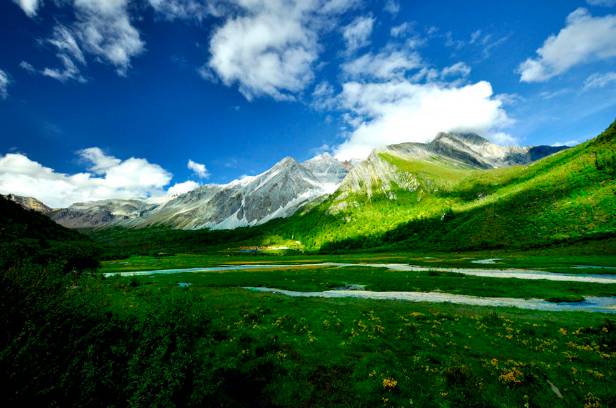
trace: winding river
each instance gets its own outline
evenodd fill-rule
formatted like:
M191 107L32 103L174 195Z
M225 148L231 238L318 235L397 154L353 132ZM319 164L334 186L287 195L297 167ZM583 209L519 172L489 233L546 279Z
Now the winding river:
M104 273L104 277L119 276L142 276L162 274L195 273L216 272L250 270L266 270L289 269L311 267L338 267L342 268L355 267L383 268L391 271L414 272L429 271L450 272L483 277L528 279L529 280L542 280L597 283L612 284L616 283L616 274L575 274L555 273L535 270L510 268L506 269L484 268L453 268L426 266L417 266L406 264L398 264L360 263L356 264L348 263L314 263L312 264L293 264L289 265L277 264L261 264L227 265L211 267L155 270Z
M462 295L437 292L379 292L360 290L333 290L318 292L306 292L285 290L263 287L245 287L245 289L255 292L278 294L293 297L345 298L351 298L381 300L395 300L415 302L447 303L477 306L506 307L513 307L525 309L548 311L579 311L609 313L616 313L616 297L587 297L581 302L550 302L540 299L508 298L496 298Z
M330 290L319 292L305 292L263 287L246 287L245 289L255 292L276 294L294 297L347 298L386 300L395 300L415 302L449 303L479 306L504 307L549 311L578 311L608 313L616 313L616 297L587 297L582 302L550 302L540 299L508 298L483 297L437 292L406 292L400 291L378 292L364 290L360 287L349 289ZM387 264L365 263L358 264L344 263L318 263L314 264L262 264L226 265L210 267L104 273L104 277L123 276L144 276L165 274L196 273L235 271L294 269L310 267L337 267L341 268L356 267L383 268L390 271L413 272L434 271L492 278L508 278L573 282L584 282L606 284L616 284L616 274L577 274L555 273L536 270L510 268L506 269L482 268L452 268L398 264ZM189 287L190 283L182 286Z

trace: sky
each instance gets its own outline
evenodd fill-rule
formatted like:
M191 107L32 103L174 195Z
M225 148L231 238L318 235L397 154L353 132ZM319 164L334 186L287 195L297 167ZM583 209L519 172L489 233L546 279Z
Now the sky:
M75 202L112 198L149 198L161 201L206 183L225 183L242 176L261 173L286 156L302 161L327 152L342 160L361 159L380 146L404 142L429 142L439 131L472 131L503 145L575 144L598 134L616 118L616 0L477 1L349 0L4 0L0 4L0 193L34 196L53 207L65 207Z

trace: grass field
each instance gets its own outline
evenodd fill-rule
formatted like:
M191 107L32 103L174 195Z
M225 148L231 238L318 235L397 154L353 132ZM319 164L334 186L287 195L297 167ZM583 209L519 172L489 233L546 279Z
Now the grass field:
M13 255L0 276L0 320L4 329L0 336L0 393L5 406L211 406L234 407L246 406L473 407L608 407L616 405L616 318L614 314L579 312L546 312L503 307L468 306L456 304L358 299L295 298L246 290L242 286L263 286L297 290L323 290L360 284L373 291L419 291L497 297L578 300L586 296L615 296L614 284L492 278L437 272L396 272L357 265L342 269L315 265L298 268L105 278L103 273L142 270L212 266L224 264L399 263L439 267L526 268L575 274L612 272L594 268L616 266L612 240L587 240L571 245L522 251L439 252L435 251L357 252L330 255L315 253L238 253L237 248L210 247L208 252L168 255L134 256L105 261L97 271L76 273L92 264L75 256L81 253L68 245L59 249L63 257L27 258L33 240L20 242L1 235ZM29 225L28 214L15 205L11 209ZM181 248L183 233L169 238ZM494 264L472 263L498 257ZM148 230L137 243L147 242Z
M164 378L171 399L188 389L193 393L184 397L201 402L204 394L226 406L255 405L302 406L398 406L447 407L451 406L500 407L583 407L615 406L616 400L613 384L616 373L616 320L610 315L579 312L542 312L514 309L393 301L294 298L246 291L241 286L265 286L295 290L324 290L351 284L364 284L368 290L440 290L444 292L476 295L544 298L577 295L616 295L616 285L606 285L471 277L427 272L402 273L359 267L344 269L310 267L272 271L235 271L95 279L81 289L97 293L114 313L130 318L161 320L153 315L174 315L177 340L145 345L143 367L174 365L180 378ZM332 257L281 257L263 256L241 257L186 255L159 258L137 257L104 264L102 271L214 265L218 263L336 261L422 262L438 265L465 265L482 253L432 256L428 258L406 254L351 255ZM504 263L554 268L580 264L613 265L613 256L538 258L510 255ZM157 402L161 378L146 371L135 397ZM207 326L207 335L180 341L184 324L191 327ZM187 388L186 381L203 388ZM179 287L178 282L191 283L187 288Z

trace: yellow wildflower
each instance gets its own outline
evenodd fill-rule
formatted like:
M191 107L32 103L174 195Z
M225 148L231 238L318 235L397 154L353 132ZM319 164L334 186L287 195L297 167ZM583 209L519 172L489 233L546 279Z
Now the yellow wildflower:
M396 388L398 383L394 378L384 378L383 381L383 387L388 390L392 390Z
M504 371L499 377L500 381L506 384L522 384L524 375L521 370L516 367Z

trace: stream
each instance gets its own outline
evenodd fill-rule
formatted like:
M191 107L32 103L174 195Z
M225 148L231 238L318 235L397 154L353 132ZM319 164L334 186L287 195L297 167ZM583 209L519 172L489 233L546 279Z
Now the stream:
M254 270L266 270L289 269L311 267L338 267L342 268L355 267L385 268L391 271L414 272L434 271L441 272L450 272L482 277L527 279L532 280L542 280L612 284L616 283L616 274L577 274L555 273L535 270L510 268L506 269L484 268L452 268L428 266L417 266L405 264L389 264L367 263L354 264L348 263L317 263L315 264L293 264L289 265L275 264L265 264L261 265L251 264L245 265L227 265L210 267L137 271L104 273L104 277L121 276L142 276L162 274L195 273Z
M581 302L562 302L556 303L538 299L508 298L495 298L453 294L438 292L379 292L360 290L333 290L318 292L306 292L285 290L263 287L245 287L245 289L255 292L278 294L293 297L345 298L350 298L384 300L394 300L418 302L447 303L480 306L503 307L513 307L525 309L548 311L577 311L611 313L616 313L616 297L587 297Z

